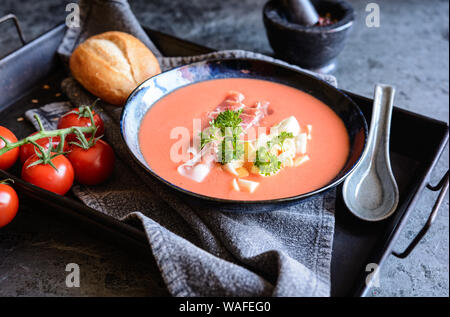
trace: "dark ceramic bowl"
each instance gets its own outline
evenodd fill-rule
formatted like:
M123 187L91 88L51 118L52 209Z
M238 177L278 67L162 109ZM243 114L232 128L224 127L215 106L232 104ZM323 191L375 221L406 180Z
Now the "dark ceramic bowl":
M367 135L367 126L364 116L356 104L344 93L323 81L308 74L269 62L259 60L243 59L225 59L221 60L200 62L176 68L160 74L147 80L135 89L128 99L123 109L121 117L121 132L124 140L131 154L142 167L146 171L164 183L185 194L192 197L200 198L202 203L206 201L233 203L237 206L244 204L271 204L305 198L324 191L341 183L352 170L360 159L366 143ZM146 113L157 101L180 87L204 81L222 78L252 78L266 80L287 85L303 91L319 99L331 108L344 121L350 140L350 151L346 164L329 184L311 192L285 198L260 201L241 201L220 199L197 194L189 191L173 184L159 176L147 163L140 150L138 134L141 122ZM149 134L148 139L153 137Z
M335 59L339 53L343 50L349 31L353 23L354 17L354 10L347 2L340 0L322 0L312 1L320 16L330 12L332 18L338 19L338 22L328 26L304 26L289 22L285 16L279 1L272 1L267 2L263 10L263 18L266 31L270 44L277 57L284 60L298 65L304 68L325 72L331 72L335 67Z

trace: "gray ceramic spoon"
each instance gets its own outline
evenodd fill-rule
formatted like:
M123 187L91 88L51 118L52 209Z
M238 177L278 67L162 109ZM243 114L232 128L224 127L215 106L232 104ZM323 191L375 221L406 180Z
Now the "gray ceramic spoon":
M398 188L393 174L391 168L389 153L389 142L391 117L395 90L392 86L377 84L375 88L375 94L368 142L361 161L355 169L346 179L343 186L343 198L348 208L353 214L362 219L368 221L379 221L385 219L394 213L397 207L399 198Z

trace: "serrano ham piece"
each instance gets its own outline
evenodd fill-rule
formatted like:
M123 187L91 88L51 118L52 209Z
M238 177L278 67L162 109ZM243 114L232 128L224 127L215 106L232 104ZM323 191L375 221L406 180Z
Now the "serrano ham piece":
M235 111L244 108L245 106L242 102L245 98L243 94L235 91L230 91L227 95L223 102L216 107L215 109L208 114L208 118L210 119L214 119L222 112L227 110L231 110Z
M269 102L258 102L251 106L246 106L243 102L245 97L242 93L234 91L230 91L227 95L223 102L218 105L215 109L208 114L208 118L212 120L216 118L221 112L228 110L243 110L240 116L241 120L241 126L244 133L251 127L258 125L260 120L266 115ZM177 170L180 174L197 182L202 182L206 177L217 160L217 156L221 140L215 140L206 144L201 151L195 154L193 158L187 162L179 166Z

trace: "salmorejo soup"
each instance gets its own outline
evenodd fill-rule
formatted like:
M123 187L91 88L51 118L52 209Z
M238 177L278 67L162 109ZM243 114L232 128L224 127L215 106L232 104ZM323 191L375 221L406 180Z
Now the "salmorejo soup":
M265 200L290 197L313 191L328 184L345 165L349 151L349 138L343 122L329 107L309 94L285 85L258 79L230 78L205 81L183 87L167 95L153 105L142 121L139 133L139 141L142 154L153 171L168 182L195 193L217 198L237 200Z

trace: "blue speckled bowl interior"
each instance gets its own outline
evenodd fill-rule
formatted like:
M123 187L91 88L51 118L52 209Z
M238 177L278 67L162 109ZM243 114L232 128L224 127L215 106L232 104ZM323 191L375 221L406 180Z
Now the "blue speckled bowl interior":
M257 204L264 203L274 203L305 198L313 195L335 186L342 182L359 161L366 144L367 134L367 123L362 113L358 107L349 97L339 90L314 76L266 61L246 59L226 59L222 60L200 62L176 68L160 74L147 80L135 89L129 97L122 112L121 121L121 130L122 136L131 154L146 171L173 188L191 196L216 202ZM159 176L148 164L141 153L138 134L141 122L147 112L157 101L173 91L184 86L208 80L222 78L249 78L266 80L287 85L303 91L322 101L332 109L343 121L347 129L350 139L350 151L346 164L331 182L325 186L311 192L295 196L269 200L257 201L238 201L214 198L194 193L173 184Z

